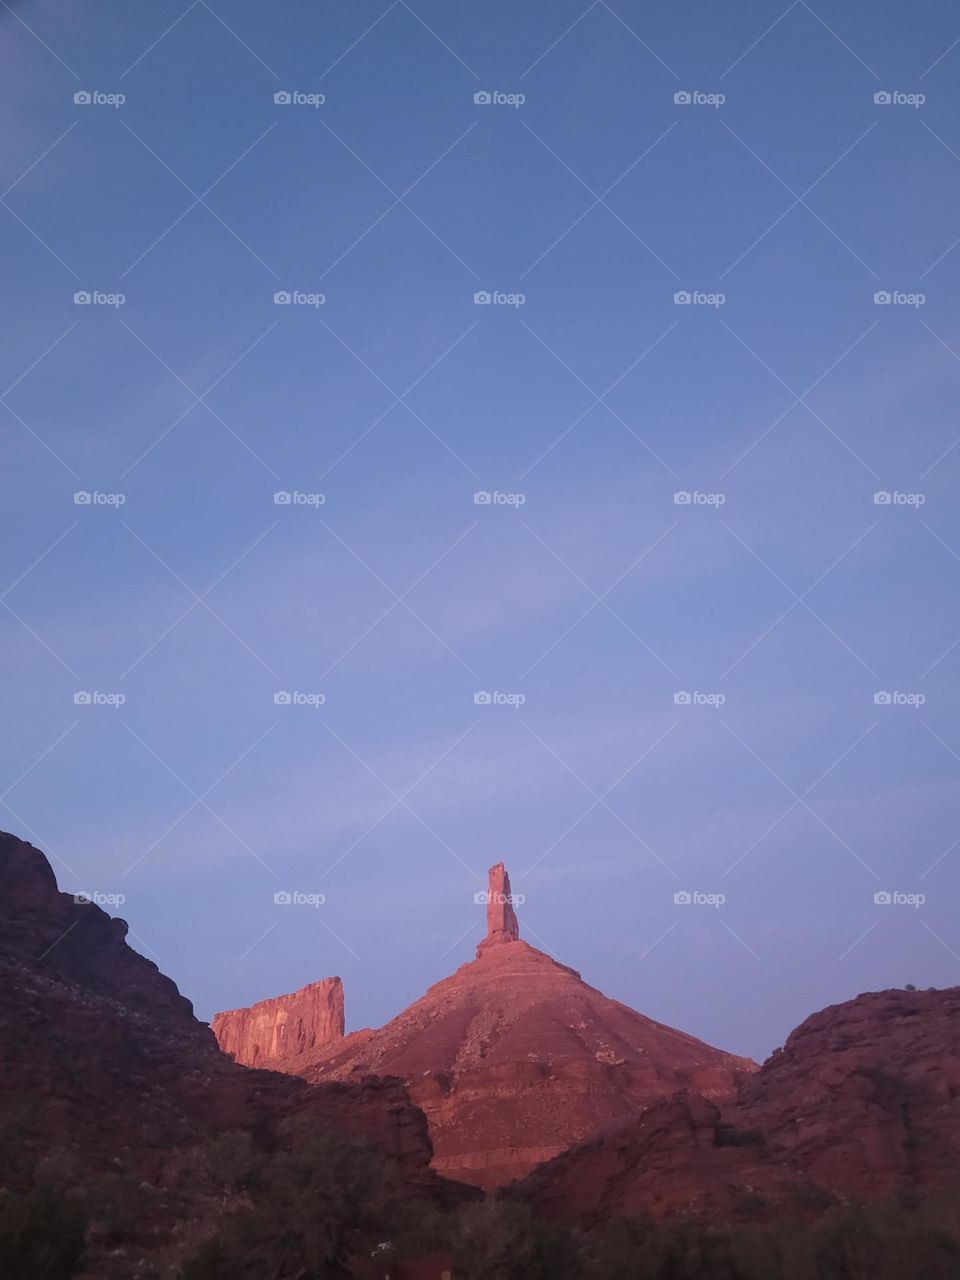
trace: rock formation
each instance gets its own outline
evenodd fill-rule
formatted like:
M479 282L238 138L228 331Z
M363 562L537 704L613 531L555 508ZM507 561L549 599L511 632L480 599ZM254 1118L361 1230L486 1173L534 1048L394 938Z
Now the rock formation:
M960 988L921 992L894 990L868 994L813 1015L797 1028L756 1074L743 1079L734 1098L718 1106L692 1093L681 1094L543 1164L510 1191L542 1214L588 1227L611 1216L649 1213L659 1217L694 1211L717 1222L761 1220L779 1215L814 1216L840 1201L882 1199L954 1187L960 1162Z
M443 1203L459 1200L468 1189L451 1187L430 1170L431 1149L426 1123L399 1081L370 1078L315 1087L291 1076L240 1066L221 1053L209 1028L194 1018L191 1005L155 965L126 946L127 926L93 905L59 892L50 866L41 851L9 834L0 833L0 1188L27 1180L34 1166L65 1167L75 1177L125 1174L160 1186L187 1147L228 1130L246 1129L268 1148L280 1142L284 1125L305 1123L335 1128L383 1147L395 1160L413 1194L427 1194Z
M331 977L308 985L291 994L265 1000L249 1007L215 1014L211 1028L222 1050L239 1062L249 1066L278 1068L281 1061L313 1050L329 1042L342 1039L344 1034L344 996L340 977Z
M486 934L474 961L464 965L381 1029L361 1031L280 1062L281 1069L296 1072L311 1081L358 1080L371 1073L400 1076L414 1101L427 1115L434 1152L433 1168L447 1176L485 1188L500 1186L608 1124L628 1119L649 1105L685 1087L715 1099L730 1093L741 1074L755 1070L754 1063L725 1053L641 1015L584 983L578 974L519 939L508 876L501 863L491 869Z
M477 959L490 947L519 940L519 927L513 904L514 900L507 871L502 862L490 867L488 874L488 888L486 896L486 936L477 947Z

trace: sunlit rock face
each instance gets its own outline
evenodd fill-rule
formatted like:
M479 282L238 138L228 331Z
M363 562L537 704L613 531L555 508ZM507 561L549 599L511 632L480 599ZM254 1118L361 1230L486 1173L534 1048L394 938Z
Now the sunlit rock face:
M330 1042L342 1039L344 1034L344 993L340 977L330 977L308 985L295 992L259 1002L249 1007L215 1014L211 1026L221 1048L238 1062L249 1066L278 1068L280 1061L312 1051Z

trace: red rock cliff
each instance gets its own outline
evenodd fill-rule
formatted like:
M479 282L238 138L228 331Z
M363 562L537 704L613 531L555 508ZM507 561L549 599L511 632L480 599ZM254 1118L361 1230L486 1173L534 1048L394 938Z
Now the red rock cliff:
M960 1161L960 988L924 991L891 990L863 995L810 1016L754 1075L743 1078L734 1097L717 1105L692 1092L679 1095L539 1166L512 1193L549 1217L588 1226L614 1215L699 1213L718 1223L786 1215L809 1218L847 1200L876 1200L954 1188Z
M308 985L292 993L265 1000L251 1006L215 1014L211 1026L223 1052L231 1054L237 1062L256 1067L275 1066L282 1061L344 1037L344 994L340 977L330 977Z

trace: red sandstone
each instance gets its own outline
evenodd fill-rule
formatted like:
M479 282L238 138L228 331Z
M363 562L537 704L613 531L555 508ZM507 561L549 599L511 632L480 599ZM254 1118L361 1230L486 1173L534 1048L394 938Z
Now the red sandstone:
M214 1015L211 1028L223 1051L244 1065L276 1067L281 1060L308 1053L329 1042L342 1039L344 1034L344 996L340 977L330 977L308 985L293 993L265 1000L251 1006Z

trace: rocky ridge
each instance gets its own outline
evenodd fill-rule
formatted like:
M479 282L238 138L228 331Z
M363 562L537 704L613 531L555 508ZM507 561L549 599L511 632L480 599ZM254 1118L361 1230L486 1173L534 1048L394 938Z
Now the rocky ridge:
M755 1074L742 1080L733 1098L718 1105L692 1092L683 1093L577 1146L532 1172L510 1192L547 1216L588 1226L614 1215L698 1213L718 1222L763 1220L783 1214L815 1216L835 1203L955 1190L960 1177L960 988L925 991L891 990L866 994L816 1013L801 1024Z

